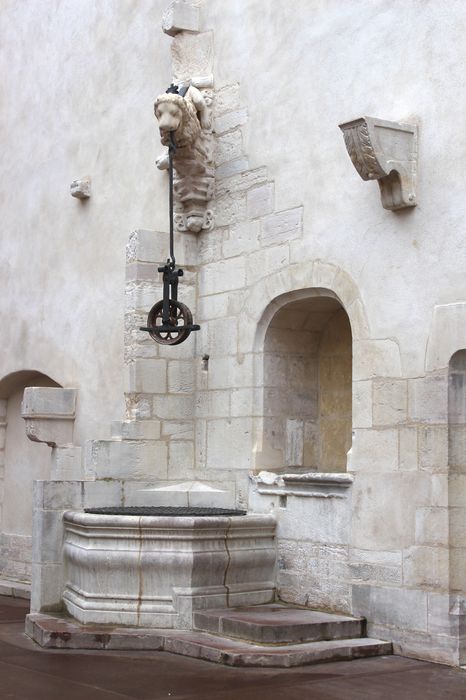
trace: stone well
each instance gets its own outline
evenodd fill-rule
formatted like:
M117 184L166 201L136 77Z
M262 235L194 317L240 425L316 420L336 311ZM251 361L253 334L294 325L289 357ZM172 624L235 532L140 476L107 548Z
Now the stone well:
M275 592L275 520L271 515L218 516L149 516L93 514L80 511L67 511L64 515L65 541L64 545L65 587L63 598L67 611L81 623L90 623L165 628L191 629L193 612L202 609L261 604L271 602Z

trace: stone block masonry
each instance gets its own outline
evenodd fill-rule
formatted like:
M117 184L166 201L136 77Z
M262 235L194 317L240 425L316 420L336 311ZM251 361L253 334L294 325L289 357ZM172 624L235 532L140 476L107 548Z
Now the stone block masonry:
M179 296L192 310L202 329L180 347L161 347L140 330L153 303L163 297L158 267L167 257L168 233L143 230L132 232L128 245L125 331L126 414L112 424L112 437L89 441L84 461L86 479L78 488L59 479L36 506L33 563L37 582L33 597L35 607L59 605L61 520L64 506L77 511L87 504L184 502L187 493L160 490L184 482L208 482L224 505L237 505L265 513L273 512L278 522L278 594L288 602L364 614L376 635L394 640L402 651L458 661L464 605L464 425L448 426L461 411L462 400L448 406L449 387L461 383L461 376L446 377L451 355L465 346L463 301L464 282L455 268L462 238L450 228L442 240L443 252L454 241L454 266L438 266L438 212L449 211L449 202L423 196L423 206L401 218L370 207L370 187L348 193L345 152L339 161L336 126L321 118L310 120L289 104L293 91L279 104L265 89L258 104L253 83L217 84L220 76L232 76L231 66L215 64L214 48L234 36L236 19L213 38L211 20L219 14L197 4L173 2L164 20L165 31L172 37L173 79L192 81L209 101L213 133L208 156L215 166L214 227L199 234L176 234L177 261L185 268ZM316 301L348 312L348 342L340 356L342 334L334 332L335 345L321 363L323 317ZM259 489L249 491L248 474L262 469L291 473L265 475ZM322 112L335 115L339 108L331 92L322 96ZM1 549L21 572L14 541L4 541ZM433 311L431 339L427 324L434 296L447 301ZM285 94L288 88L274 63L269 69ZM61 474L78 454L62 452ZM279 152L297 137L301 148L287 150L288 159ZM445 133L436 122L429 144ZM163 196L165 173L160 172L157 194ZM97 201L94 196L88 207L73 207L88 215ZM408 104L413 113L426 101L423 87L419 104ZM370 69L363 78L377 91ZM282 117L296 118L293 130ZM399 94L411 96L413 84ZM332 45L341 35L330 31ZM287 319L276 316L287 307ZM308 316L302 304L315 309ZM423 130L431 128L423 115ZM432 187L427 176L422 187ZM325 32L319 35L325 50ZM0 411L0 461L2 452Z

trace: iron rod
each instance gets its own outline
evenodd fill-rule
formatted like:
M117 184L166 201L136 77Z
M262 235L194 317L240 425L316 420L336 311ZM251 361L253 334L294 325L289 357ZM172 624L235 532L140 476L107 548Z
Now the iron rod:
M173 217L174 219L173 206L173 155L176 150L176 144L174 138L174 132L170 130L169 159L169 192L170 236L170 251L171 267L174 268L176 262L174 252L174 224Z

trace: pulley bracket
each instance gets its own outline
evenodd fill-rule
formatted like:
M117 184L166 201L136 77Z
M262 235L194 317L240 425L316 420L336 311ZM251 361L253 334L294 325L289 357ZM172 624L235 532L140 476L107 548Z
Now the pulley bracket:
M163 274L163 299L155 303L149 312L147 320L147 326L139 327L141 331L147 332L157 343L165 345L176 345L185 341L189 336L191 332L200 330L200 326L193 323L192 313L186 305L178 301L178 280L184 274L181 268L176 269L176 264L174 252L174 223L173 200L173 155L176 151L176 145L173 132L170 132L169 157L169 204L170 218L169 257L165 265L158 268L158 272Z

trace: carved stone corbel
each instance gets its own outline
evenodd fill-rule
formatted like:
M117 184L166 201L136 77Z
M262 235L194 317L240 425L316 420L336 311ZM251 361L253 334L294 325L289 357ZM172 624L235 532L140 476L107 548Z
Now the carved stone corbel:
M158 121L162 145L168 145L171 131L174 137L176 148L173 158L174 172L174 204L175 214L174 218L175 228L179 231L199 232L203 230L210 230L213 226L213 212L208 206L214 195L214 172L212 121L211 111L213 92L206 88L197 88L191 79L188 87L180 85L172 85L168 91L157 98L154 107L155 114ZM164 154L157 161L157 167L162 170L168 168L168 157Z
M338 125L343 133L346 147L354 166L363 180L377 180L380 188L383 208L395 210L416 206L417 144L417 126L410 124L393 122L371 117L363 117Z

